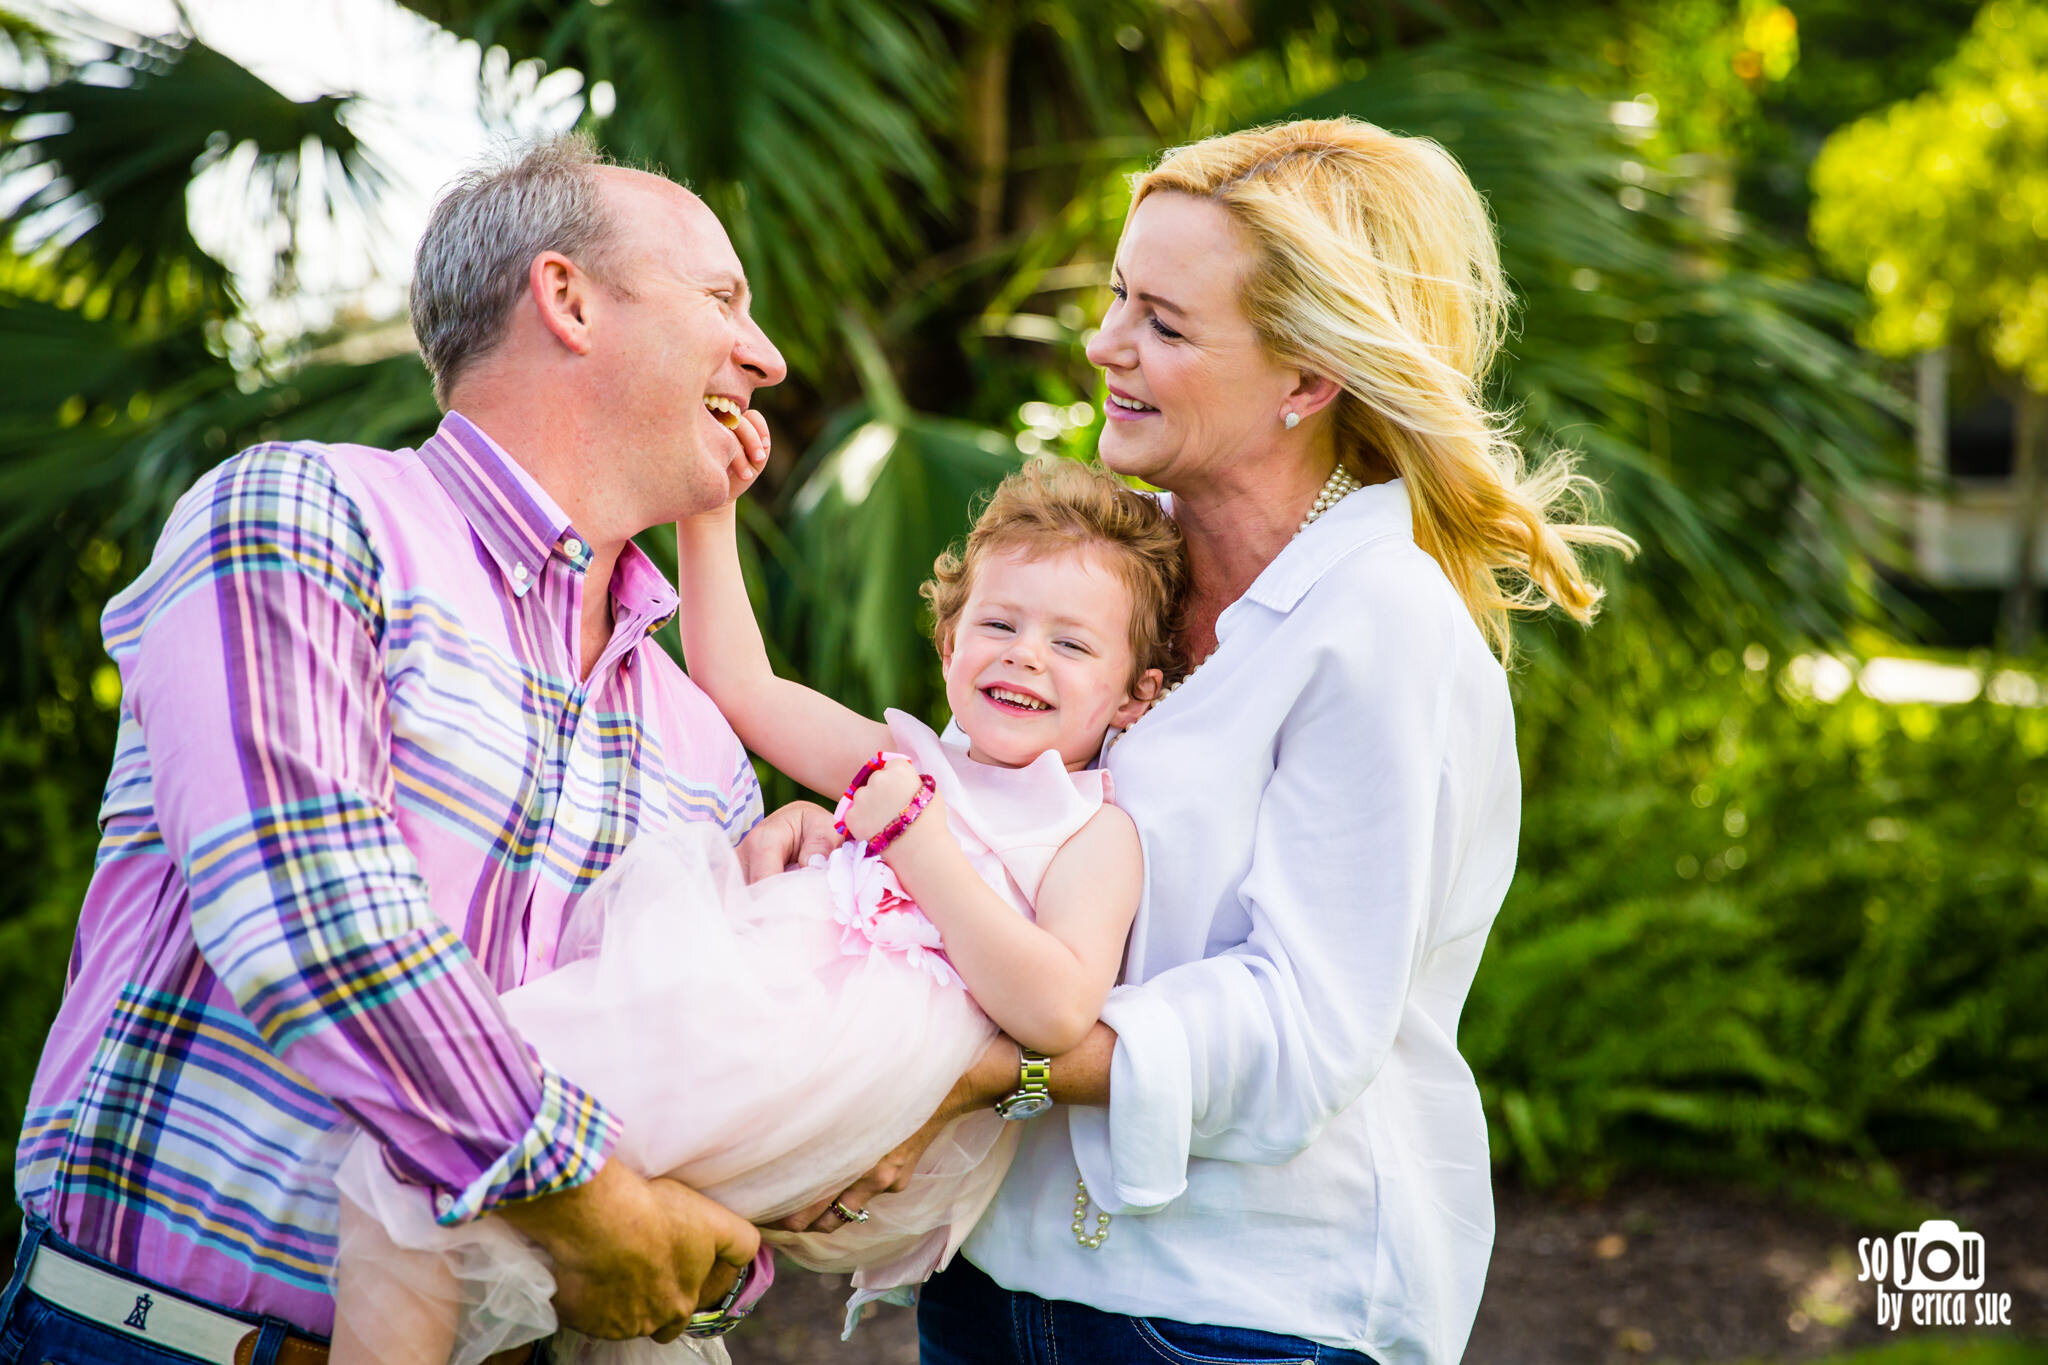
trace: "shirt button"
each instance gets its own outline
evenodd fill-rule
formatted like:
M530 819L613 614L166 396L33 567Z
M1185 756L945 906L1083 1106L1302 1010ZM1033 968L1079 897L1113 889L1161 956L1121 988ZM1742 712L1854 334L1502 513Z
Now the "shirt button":
M453 1207L455 1202L452 1195L444 1191L437 1195L435 1202L437 1213L445 1216Z
M513 569L513 578L519 582L525 582L529 577L529 572L524 564L516 564Z
M564 555L573 560L580 557L584 547L578 539L570 538L563 542L562 548Z

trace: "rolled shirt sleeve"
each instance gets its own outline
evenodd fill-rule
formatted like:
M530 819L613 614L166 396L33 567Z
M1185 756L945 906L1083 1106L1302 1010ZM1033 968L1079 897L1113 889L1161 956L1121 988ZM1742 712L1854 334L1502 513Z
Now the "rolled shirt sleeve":
M1190 1157L1268 1164L1284 1163L1312 1144L1331 1118L1359 1099L1390 1054L1434 923L1446 744L1459 650L1437 591L1403 597L1404 584L1385 584L1349 632L1322 632L1275 741L1273 771L1258 802L1248 868L1235 894L1250 928L1242 943L1113 990L1102 1016L1117 1032L1109 1106L1070 1110L1076 1160L1093 1199L1109 1212L1160 1208L1185 1190ZM1167 856L1168 845L1154 840L1147 857Z
M149 572L167 579L136 595L136 617L110 625L109 644L156 769L162 834L189 887L192 930L203 957L274 1054L374 1136L400 1178L437 1189L444 1223L578 1183L596 1172L617 1139L614 1122L594 1099L545 1066L508 1023L492 987L457 934L435 911L396 819L378 557L361 517L321 457L303 447L260 447L230 461L180 503Z

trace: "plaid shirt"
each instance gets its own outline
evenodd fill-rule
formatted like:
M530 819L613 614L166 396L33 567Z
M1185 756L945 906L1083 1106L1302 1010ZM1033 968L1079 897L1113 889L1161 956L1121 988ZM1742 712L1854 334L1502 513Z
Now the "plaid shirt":
M253 447L211 472L179 503L144 574L108 606L102 627L124 685L119 742L101 814L102 838L60 1012L40 1062L16 1160L22 1204L79 1247L205 1300L328 1332L336 1211L331 1179L310 1155L343 1114L376 1135L399 1176L432 1189L445 1223L587 1179L618 1136L604 1107L541 1062L503 1017L497 993L548 971L574 903L636 833L682 818L718 821L735 841L761 816L760 790L737 737L649 635L676 612L674 588L630 545L613 575L614 635L586 680L576 667L588 547L545 491L471 423L453 413L418 451L302 444Z

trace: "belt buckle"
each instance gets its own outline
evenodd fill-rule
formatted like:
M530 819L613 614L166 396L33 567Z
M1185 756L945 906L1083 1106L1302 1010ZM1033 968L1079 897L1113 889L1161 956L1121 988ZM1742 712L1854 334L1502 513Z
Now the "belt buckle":
M685 1336L702 1339L721 1337L738 1325L751 1312L751 1306L735 1308L735 1305L752 1278L755 1267L753 1261L742 1267L732 1287L715 1307L697 1311L689 1318L683 1332Z

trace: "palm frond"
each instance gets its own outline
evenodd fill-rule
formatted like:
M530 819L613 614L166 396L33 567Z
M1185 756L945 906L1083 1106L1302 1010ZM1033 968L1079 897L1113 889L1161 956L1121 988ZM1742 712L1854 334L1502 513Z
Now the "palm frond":
M294 102L222 54L189 37L107 42L104 54L36 88L0 89L0 112L15 122L17 141L0 163L10 173L39 173L47 178L0 222L5 242L18 252L46 245L67 278L82 281L100 308L125 316L164 315L224 306L230 289L225 269L195 242L187 213L187 192L195 176L242 148L253 149L252 178L268 187L286 222L317 213L363 210L386 180L345 120L347 98L336 95ZM300 192L309 156L327 163L319 199Z
M1454 154L1490 205L1522 312L1500 376L1502 399L1518 411L1533 449L1572 448L1606 491L1607 512L1650 550L1638 577L1678 616L1742 633L1833 636L1869 611L1858 584L1869 547L1858 501L1868 488L1910 477L1897 452L1905 404L1847 339L1858 302L1849 291L1773 270L1768 244L1747 235L1717 239L1680 210L1681 184L1633 161L1600 100L1460 40L1416 50L1274 116L1354 115L1398 132L1435 137ZM1691 605L1706 599L1734 609L1708 614Z
M945 151L956 115L958 73L942 26L974 12L958 0L935 4L901 0L772 0L674 5L658 0L616 0L611 5L546 7L422 0L411 7L455 31L581 70L590 82L608 81L616 92L615 112L592 125L607 148L624 161L660 168L694 187L721 217L750 273L759 317L792 357L805 365L819 361L831 344L833 321L846 301L865 297L923 252L926 223L952 206Z

